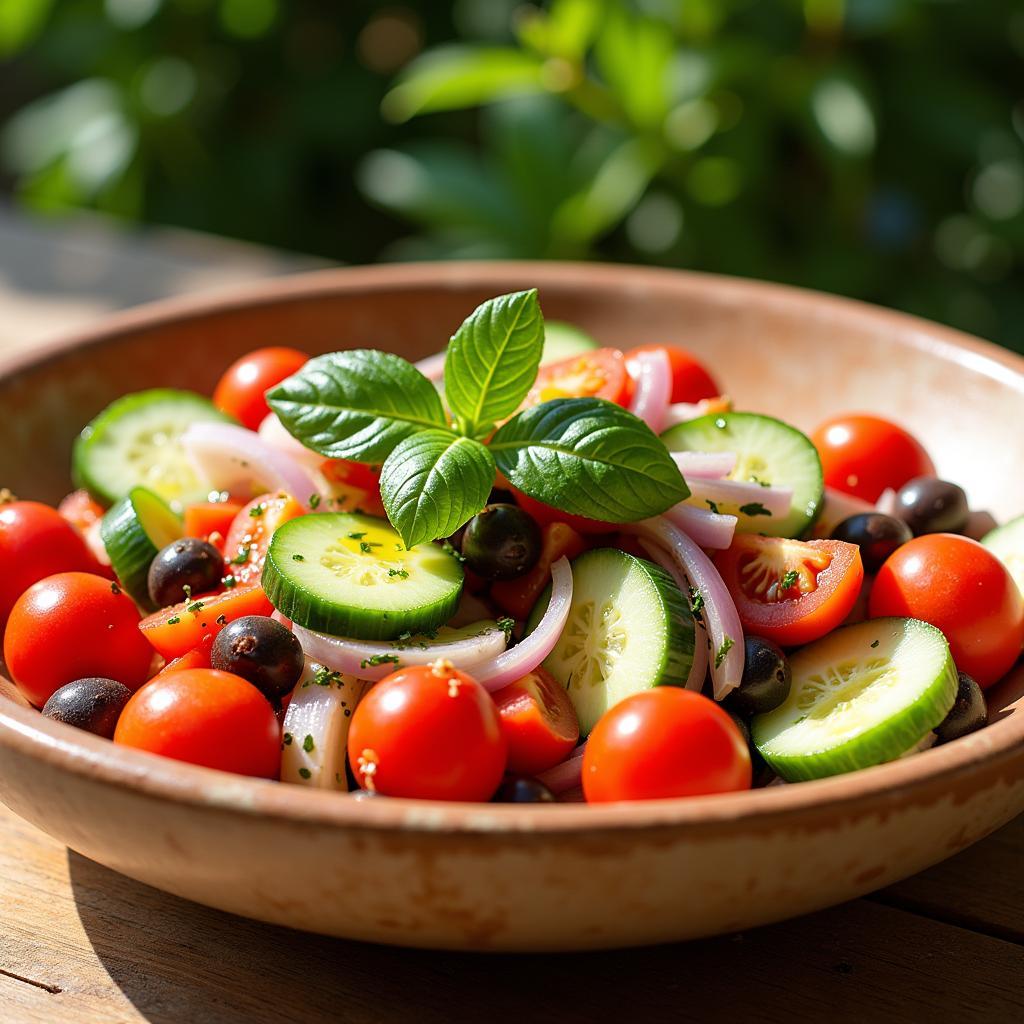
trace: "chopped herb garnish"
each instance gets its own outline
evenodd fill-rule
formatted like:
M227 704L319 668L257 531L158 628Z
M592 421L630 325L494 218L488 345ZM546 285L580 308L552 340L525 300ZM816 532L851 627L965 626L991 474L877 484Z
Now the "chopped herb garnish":
M750 474L751 481L756 483L763 488L767 488L771 486L769 482L761 479L755 474Z
M122 592L120 587L115 581L110 584L111 593L115 595L119 595Z
M690 611L695 616L699 615L704 606L704 597L696 587L690 587L689 591L690 605Z
M284 745L291 745L293 741L293 737L291 733L285 731L283 738Z
M227 589L231 589L235 587L237 583L236 578L230 574L222 578L221 583Z
M243 565L248 561L251 550L251 545L239 546L238 552L235 558L231 559L230 564L235 565Z
M175 615L170 617L167 621L167 625L175 625L181 622L181 616Z
M872 648L877 648L879 645L880 641L877 639L871 643L870 646Z
M706 499L706 503L709 507L712 512L719 515L719 509L717 503L710 499Z
M315 493L310 496L309 501L310 508L314 510L318 508L321 502L321 496Z
M513 618L505 616L506 617L500 617L497 621L497 627L505 633L507 638L509 637L515 625L515 621Z
M313 751L315 747L313 736L311 734L307 734L303 741L303 750L308 753Z
M739 511L743 514L749 516L771 516L772 514L761 502L752 502L740 506Z
M360 541L359 546L361 553L372 554L373 547L383 546L378 542L372 542Z
M305 556L298 553L292 554L292 560L299 562L305 561Z
M311 771L305 767L301 767L298 769L298 773L303 780L307 780L311 778Z
M363 659L360 664L360 668L375 667L388 663L391 663L396 665L400 664L400 659L396 655L386 654L376 654L367 659Z
M715 656L715 660L714 665L716 669L720 667L725 658L735 643L732 638L726 635Z
M398 569L388 568L388 577L399 577L406 580L409 576L408 571L403 568Z
M315 671L312 681L315 685L326 687L330 686L336 682L340 685L341 681L341 672L333 671L326 667L321 666Z
M797 584L799 577L798 571L790 569L785 573L780 582L780 590L788 590Z
M363 539L366 535L366 531L362 532L351 532L347 534L347 538L358 541Z
M253 518L258 518L263 515L266 510L266 505L261 502L249 509L249 516Z

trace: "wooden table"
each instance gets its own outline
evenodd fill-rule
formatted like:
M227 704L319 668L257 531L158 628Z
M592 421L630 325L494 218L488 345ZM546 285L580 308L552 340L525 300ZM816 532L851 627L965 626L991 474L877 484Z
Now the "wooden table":
M53 1024L57 1022L187 1024L314 1022L491 1022L707 1020L757 1022L1024 1021L1024 817L948 862L870 897L783 924L702 942L612 953L510 957L395 950L303 935L203 908L125 879L62 847L0 806L0 1024ZM182 235L128 240L92 226L82 233L47 233L0 214L0 347L27 343L116 306L192 287L303 268L306 261ZM94 283L63 287L51 268L67 264L73 282L90 272ZM76 266L101 259L104 273Z

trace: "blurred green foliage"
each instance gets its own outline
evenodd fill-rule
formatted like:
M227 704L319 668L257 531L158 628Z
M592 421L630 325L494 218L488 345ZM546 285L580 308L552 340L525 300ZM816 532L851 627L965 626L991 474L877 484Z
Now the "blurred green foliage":
M0 111L5 182L25 206L44 212L90 207L148 221L177 224L353 261L446 257L598 258L681 266L799 283L907 309L1024 348L1024 5L1012 0L558 0L536 8L505 0L398 3L256 0L0 0Z

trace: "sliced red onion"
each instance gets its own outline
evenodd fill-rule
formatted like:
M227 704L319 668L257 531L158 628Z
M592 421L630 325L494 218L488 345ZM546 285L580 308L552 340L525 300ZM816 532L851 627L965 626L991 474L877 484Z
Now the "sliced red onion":
M875 506L875 510L882 513L890 516L894 514L896 507L896 491L892 488L886 488L881 494L878 499Z
M877 511L873 505L859 498L826 486L824 490L824 499L821 512L813 527L812 536L816 538L828 538L838 524L847 518L856 514Z
M507 635L492 622L478 624L481 628L474 635L454 640L426 641L402 647L392 642L374 642L331 636L309 630L294 624L292 628L307 657L345 674L376 681L404 666L431 664L439 659L446 660L475 676L477 666L483 663L492 663L507 647ZM386 659L377 664L371 663L376 659Z
M667 353L661 348L630 355L630 362L634 370L635 390L629 410L648 425L653 432L660 433L665 427L666 415L671 398L672 376L671 366Z
M430 380L434 382L440 381L443 377L446 357L446 352L441 352L417 361L414 365L418 371Z
M536 776L537 780L547 787L553 794L557 796L581 786L582 766L586 740L573 750L564 761Z
M735 466L737 458L736 453L726 452L710 452L685 451L670 453L685 478L694 477L709 479L720 479L728 476Z
M534 630L519 643L490 662L478 666L470 673L490 691L494 691L526 675L533 670L548 656L562 634L569 615L573 591L573 579L568 560L563 556L551 566L552 592L547 609Z
M684 403L672 403L667 407L665 416L664 429L695 419L705 414L705 410L698 404Z
M242 495L250 493L254 496L264 491L283 490L308 508L310 497L318 491L309 474L294 458L271 446L256 433L239 426L223 423L202 422L190 425L182 436L181 443L193 464L202 477L207 479L212 489L223 490Z
M738 520L736 516L717 513L682 502L671 508L663 515L685 532L703 548L719 549L723 550L731 545Z
M738 505L760 504L773 516L787 516L791 508L793 493L791 488L765 487L755 482L737 481L732 480L692 478L687 481L691 491L691 500L702 504L708 501Z
M744 634L735 604L715 566L695 541L664 517L655 517L623 528L624 532L631 532L664 548L671 556L690 584L703 599L701 612L709 632L715 654L710 660L715 700L721 700L741 683L744 664Z
M316 473L327 460L325 456L306 447L289 433L275 413L271 412L262 422L258 430L258 435L266 444L298 461L311 473Z

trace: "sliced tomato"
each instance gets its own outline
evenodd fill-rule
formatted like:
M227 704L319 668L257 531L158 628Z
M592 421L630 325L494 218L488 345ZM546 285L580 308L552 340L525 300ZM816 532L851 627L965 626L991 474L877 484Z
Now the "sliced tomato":
M573 356L541 367L534 384L523 403L525 408L553 399L579 397L597 397L621 404L626 404L631 386L623 353L613 348L602 348Z
M816 640L841 624L851 612L860 593L864 572L859 548L852 544L832 540L804 541L738 533L730 548L717 554L715 562L733 599L745 630L785 646L801 645Z
M576 745L579 739L579 725L573 704L566 691L541 667L521 678L492 693L500 718L500 723L508 744L507 771L533 776L561 763Z
M373 516L384 517L385 513L380 496L379 482L380 476L379 468L356 462L338 459L327 459L320 467L319 471L329 489L331 510L360 512Z
M202 502L187 506L184 513L184 535L207 540L222 549L231 526L242 507L241 503L228 501L224 502Z
M293 497L282 492L264 494L254 499L237 513L228 530L223 549L230 573L238 584L259 581L271 539L275 530L286 522L305 514L305 508Z
M220 593L200 596L191 601L163 609L140 622L139 627L145 637L156 651L168 660L177 659L202 644L207 637L212 638L229 622L241 617L251 615L269 616L274 610L259 584L234 587Z
M684 349L669 345L644 345L625 353L626 365L631 377L636 377L638 370L634 356L643 353L664 352L669 361L672 374L672 387L670 401L674 403L695 403L721 395L719 387L705 367L690 353Z
M68 494L60 503L57 510L64 519L83 532L103 517L105 510L86 490L81 489Z
M516 488L509 486L508 489L514 494L517 504L542 526L559 522L569 525L577 532L584 535L607 534L619 530L618 524L613 524L567 513L557 509L527 495Z
M512 580L497 582L492 585L490 595L493 601L515 618L522 619L528 616L540 594L551 580L551 564L563 556L572 559L587 549L587 543L572 527L560 521L542 526L542 549L537 563L531 570L522 576Z
M203 637L198 645L180 656L168 662L164 666L153 678L160 678L173 672L199 668L211 668L211 648L216 635L211 633Z

